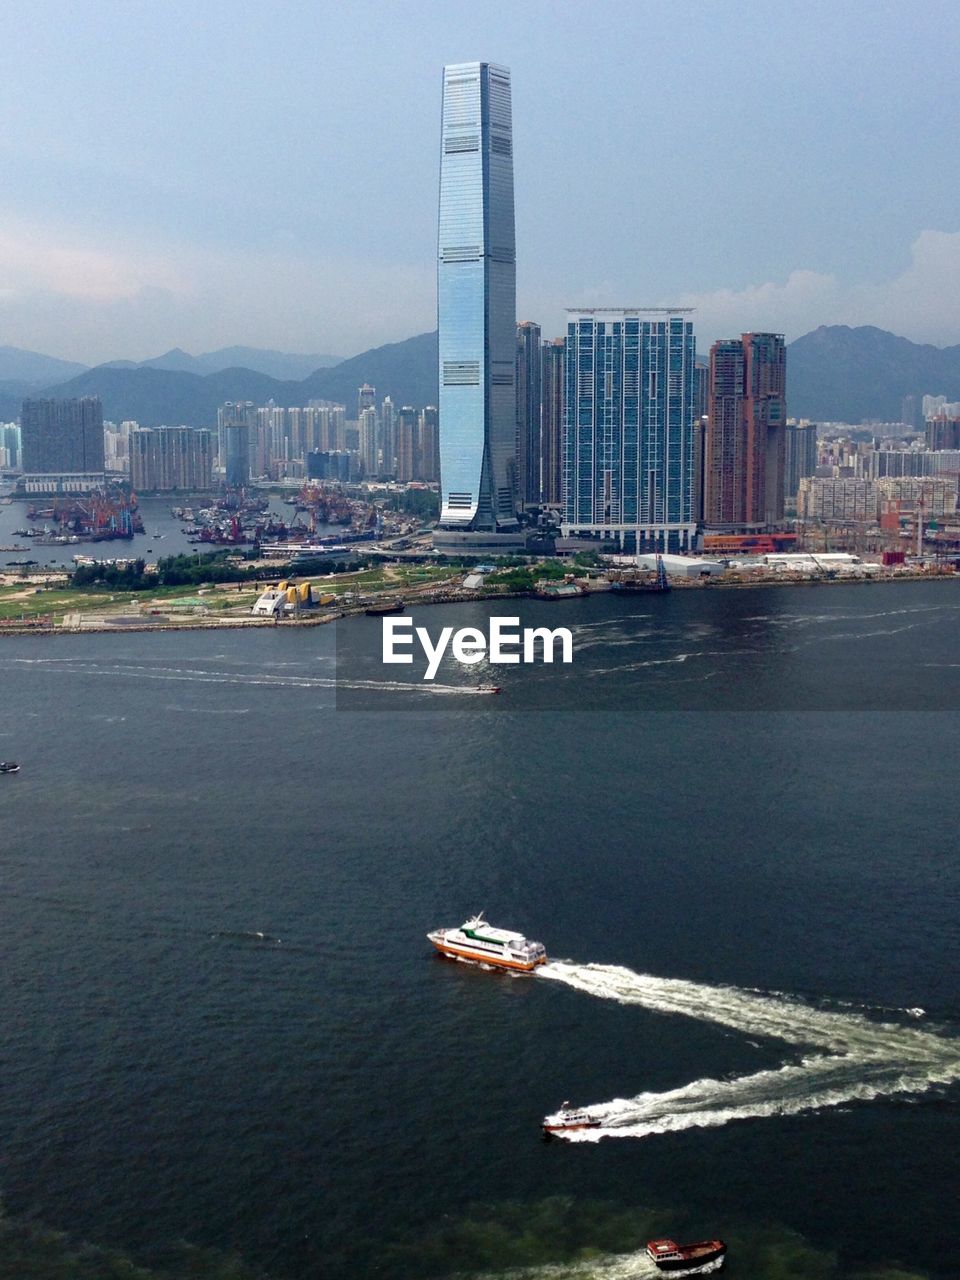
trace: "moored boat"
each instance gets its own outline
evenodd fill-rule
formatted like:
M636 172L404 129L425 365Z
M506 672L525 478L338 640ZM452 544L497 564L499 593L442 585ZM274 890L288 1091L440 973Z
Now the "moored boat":
M601 1127L601 1120L583 1108L571 1108L569 1101L564 1101L559 1111L544 1118L542 1125L544 1135L549 1136L555 1133L593 1129Z
M649 577L645 578L623 578L611 583L611 590L616 593L662 593L670 590L669 581L663 586L658 578Z
M535 586L534 594L538 600L556 600L576 598L584 594L584 590L577 582L570 580L555 581L551 580L539 580Z
M610 584L614 592L633 593L661 593L668 592L671 588L670 582L664 567L662 556L658 555L656 559L656 568L652 576L635 577L631 576L623 576Z
M646 1252L661 1272L688 1272L694 1269L705 1268L709 1265L712 1270L717 1268L711 1264L719 1263L722 1267L727 1247L722 1240L716 1239L681 1245L670 1239L658 1239L647 1242Z
M395 602L372 605L365 609L366 616L373 616L377 617L398 614L405 611L405 605L403 601L397 601Z
M547 961L544 944L528 939L520 934L491 926L480 913L456 928L439 929L428 933L427 937L439 952L451 958L469 960L502 968L530 972Z

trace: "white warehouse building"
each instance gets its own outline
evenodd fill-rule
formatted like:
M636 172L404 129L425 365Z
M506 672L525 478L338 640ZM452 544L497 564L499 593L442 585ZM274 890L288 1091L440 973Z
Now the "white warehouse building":
M670 576L697 579L706 576L722 574L726 566L718 561L675 554L641 554L636 557L637 567L644 570L657 571L658 561L662 561L664 571Z

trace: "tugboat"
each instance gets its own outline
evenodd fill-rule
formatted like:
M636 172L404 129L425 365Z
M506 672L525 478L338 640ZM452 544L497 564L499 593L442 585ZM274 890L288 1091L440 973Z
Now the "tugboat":
M576 1108L571 1108L569 1101L564 1101L559 1111L544 1118L542 1125L544 1137L548 1138L555 1133L600 1128L602 1123L600 1119L590 1114L587 1110Z
M0 773L5 774L14 774L19 772L20 768L19 762L11 761L0 761Z
M464 959L501 968L531 972L538 966L546 963L546 952L542 943L526 939L523 935L490 926L480 912L458 928L437 929L427 935L429 941L443 954L454 959Z
M670 1239L660 1239L647 1242L646 1254L662 1272L682 1272L687 1273L694 1269L698 1271L710 1266L711 1271L723 1266L727 1248L726 1244L721 1240L717 1239L681 1245Z

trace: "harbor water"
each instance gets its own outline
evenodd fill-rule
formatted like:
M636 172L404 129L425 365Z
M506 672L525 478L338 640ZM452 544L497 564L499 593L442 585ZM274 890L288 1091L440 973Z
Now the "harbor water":
M16 534L14 530L47 527L57 534L59 527L52 520L30 519L26 513L31 503L20 499L0 504L0 546L26 548L0 552L0 570L15 570L25 560L36 560L38 569L74 568L74 556L80 555L99 559L142 558L151 564L160 558L184 554L207 553L215 548L190 541L200 531L172 513L173 507L191 507L195 511L212 504L215 494L179 495L174 493L164 496L139 497L138 508L145 530L131 538L96 542L90 541L62 544L44 544L32 538ZM283 520L289 525L296 517L295 508L276 495L271 495L270 507L264 518ZM46 507L53 501L48 498L36 498L37 508ZM323 526L318 532L329 534L338 532L337 528Z
M834 1259L835 1271L746 1271L731 1249L730 1275L851 1275L888 1264L940 1280L957 1275L960 1118L960 859L956 840L958 585L951 582L683 592L641 603L604 597L540 606L532 621L572 627L576 654L569 667L454 670L377 710L376 656L382 620L359 617L331 627L5 639L0 646L0 757L20 760L21 774L3 778L0 1184L6 1210L150 1262L174 1241L239 1253L253 1270L285 1279L439 1276L537 1266L564 1235L572 1275L649 1274L633 1253L614 1272L604 1259L642 1244L627 1227L653 1213L659 1231L786 1241ZM551 962L535 976L502 974L433 956L425 933L476 913L544 942ZM604 1130L544 1144L538 1125L567 1098L604 1116ZM478 625L491 602L421 611L423 625ZM501 697L475 697L477 681L497 678ZM366 692L356 712L337 680Z

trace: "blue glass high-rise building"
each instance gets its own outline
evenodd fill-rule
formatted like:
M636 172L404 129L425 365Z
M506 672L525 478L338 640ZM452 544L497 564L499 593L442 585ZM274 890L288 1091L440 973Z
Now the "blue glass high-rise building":
M441 489L441 527L456 530L509 530L517 528L515 491L516 361L516 298L511 96L510 71L494 64L475 62L444 67L438 249L439 409Z
M695 340L688 311L656 309L582 309L567 312L563 481L563 533L615 539L623 550L645 549L680 550L694 547L697 519L693 508Z

